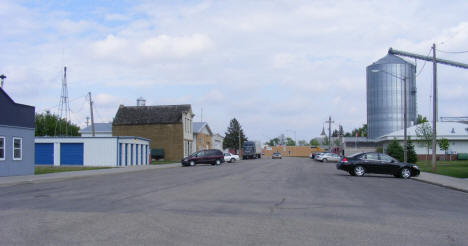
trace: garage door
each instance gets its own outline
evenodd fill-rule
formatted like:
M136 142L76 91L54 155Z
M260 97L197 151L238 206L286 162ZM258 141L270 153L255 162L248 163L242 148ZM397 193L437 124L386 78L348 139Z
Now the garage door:
M53 143L35 143L35 164L40 165L53 165L54 161L54 148Z
M83 165L83 143L61 143L60 148L60 159L61 165Z

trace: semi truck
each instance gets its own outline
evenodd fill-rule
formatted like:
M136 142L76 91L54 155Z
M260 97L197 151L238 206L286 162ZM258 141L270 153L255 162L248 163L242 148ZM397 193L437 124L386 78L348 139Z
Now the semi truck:
M242 157L244 160L247 159L254 159L261 158L262 150L261 143L258 141L245 141L242 147Z

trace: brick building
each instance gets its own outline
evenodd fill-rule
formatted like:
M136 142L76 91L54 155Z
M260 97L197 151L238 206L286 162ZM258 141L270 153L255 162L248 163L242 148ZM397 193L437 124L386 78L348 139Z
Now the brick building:
M164 151L164 159L169 160L179 160L192 153L193 137L192 124L192 120L194 116L192 112L191 105L187 104L185 105L170 105L148 106L125 106L121 105L118 110L113 122L112 131L112 136L137 136L150 139L150 149L159 149Z
M193 133L194 137L193 148L194 151L197 151L205 149L212 149L213 147L212 138L213 134L210 128L206 122L193 122Z

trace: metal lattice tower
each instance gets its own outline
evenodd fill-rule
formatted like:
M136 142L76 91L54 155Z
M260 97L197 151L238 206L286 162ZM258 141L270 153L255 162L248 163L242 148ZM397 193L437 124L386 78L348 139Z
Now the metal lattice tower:
M60 100L59 107L59 119L61 119L61 121L56 125L55 130L55 136L62 135L68 136L69 134L68 130L68 125L67 123L71 121L71 117L69 101L68 92L67 82L67 78L66 71L67 73L67 68L65 65L64 70L64 74L62 80L62 87ZM71 136L71 131L70 134Z

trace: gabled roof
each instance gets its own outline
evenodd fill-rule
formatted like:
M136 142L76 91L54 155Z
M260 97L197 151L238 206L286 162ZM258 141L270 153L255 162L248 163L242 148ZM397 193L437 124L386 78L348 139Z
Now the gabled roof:
M113 125L129 125L152 124L159 124L178 123L182 123L182 113L192 113L191 106L190 104L185 104L183 105L169 105L147 106L120 106L114 119Z
M437 122L437 138L446 138L450 140L456 140L454 139L464 140L468 140L468 124L466 124L455 122ZM395 138L399 139L403 139L404 133L404 129L402 129L385 135L377 139L377 141L391 140ZM407 128L407 136L409 136L413 139L417 139L416 130L420 125L415 125ZM431 125L432 128L432 123L426 123Z
M112 133L112 123L96 123L94 124L95 128L95 132L98 133ZM79 130L79 133L91 133L92 131L92 127L91 125Z
M208 131L212 136L213 134L207 122L194 122L192 123L193 133L200 133L203 128L206 127Z
M15 103L4 90L0 86L0 125L4 125L13 126L23 127L34 128L35 112L35 108L31 106Z

